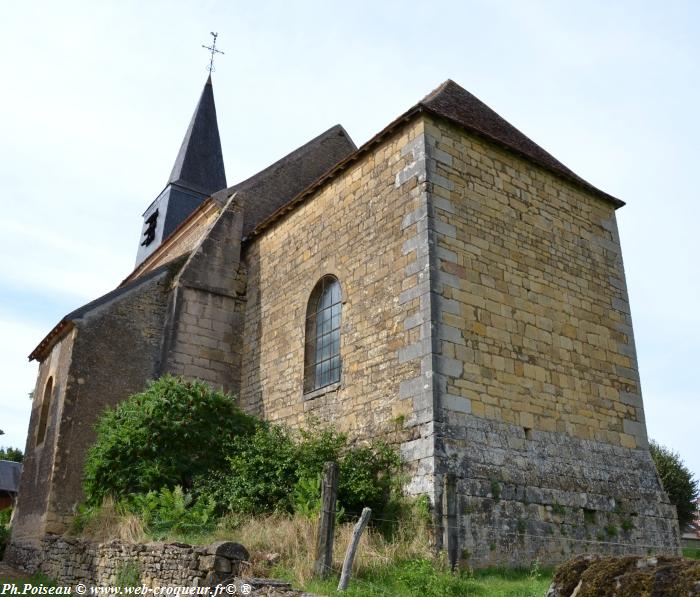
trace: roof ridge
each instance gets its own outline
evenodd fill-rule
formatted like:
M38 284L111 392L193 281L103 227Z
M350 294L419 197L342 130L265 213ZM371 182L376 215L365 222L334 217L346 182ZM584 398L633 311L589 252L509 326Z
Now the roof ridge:
M422 104L424 102L428 101L440 93L450 85L450 84L457 85L452 79L448 78L435 88L431 91L418 102L418 104Z
M347 138L355 149L357 148L353 140L341 124L336 124L307 142L293 150L266 167L247 178L231 186L226 190L245 190L246 183L250 183L267 173L308 151L315 144L320 140L327 137L331 137L333 132L337 131Z
M624 202L599 189L581 177L509 122L484 102L449 78L414 107L419 107L434 115L447 119L473 133L490 140L556 174L589 190L610 201L618 207L624 206Z
M328 181L334 178L337 174L404 123L413 118L422 111L446 120L496 144L562 178L612 203L617 208L623 206L624 202L588 183L551 155L471 93L452 80L448 78L421 100L400 115L351 154L337 163L294 197L257 224L244 240L257 235L273 222L291 210ZM501 138L479 127L474 123L444 109L438 109L434 103L442 95L450 92L459 94L467 99L472 106L483 107L510 131L516 133L518 138L526 140L528 147L520 148L511 139ZM533 147L538 149L539 155L534 155L528 150Z

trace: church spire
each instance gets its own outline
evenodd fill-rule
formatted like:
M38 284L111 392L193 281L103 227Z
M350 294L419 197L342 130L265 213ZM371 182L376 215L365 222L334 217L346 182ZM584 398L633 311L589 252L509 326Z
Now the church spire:
M143 215L144 222L137 252L136 266L146 259L207 197L227 186L213 94L213 88L210 74L206 82L186 132L166 186L160 194Z
M179 151L169 179L168 184L178 184L196 190L200 190L209 195L216 191L226 187L225 172L217 121L213 92L213 87L210 74L206 82Z

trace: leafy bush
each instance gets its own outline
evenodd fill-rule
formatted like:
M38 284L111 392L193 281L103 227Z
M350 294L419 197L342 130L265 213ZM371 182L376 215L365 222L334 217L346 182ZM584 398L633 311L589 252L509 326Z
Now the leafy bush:
M233 441L228 469L202 481L198 492L213 497L220 509L249 513L284 511L289 512L295 511L312 517L319 510L320 479L325 461L333 461L339 463L338 509L354 514L360 512L364 506L371 507L377 516L388 503L400 460L395 450L381 443L359 447L349 447L346 435L330 430L315 432L300 432L296 436L281 426L261 423L251 437L239 437Z
M346 449L340 458L339 475L339 503L350 513L360 513L363 507L371 507L376 517L384 511L391 497L392 485L396 483L396 475L400 466L400 458L396 451L383 442L378 442L371 445Z
M290 509L290 497L297 479L296 472L295 444L290 434L282 427L260 423L254 434L249 437L238 437L232 442L227 469L219 472L202 481L198 488L199 492L210 496L215 500L220 509L248 513L267 512Z
M0 561L3 558L6 544L9 538L10 532L9 524L11 516L12 508L8 508L0 511Z
M314 478L310 477L300 477L295 486L292 496L292 505L294 512L308 518L314 519L318 517L321 505L320 498L322 479L320 474Z
M681 531L693 520L696 510L695 502L698 497L698 481L694 479L693 475L685 465L678 454L662 446L651 440L650 450L664 489L668 495L670 502L676 506Z
M140 517L150 535L160 540L172 532L182 535L199 535L207 533L213 530L216 522L214 515L215 505L211 498L201 497L196 499L190 494L184 492L180 486L176 486L173 490L162 488L158 492L152 491L145 494L133 494L125 503L125 508Z
M372 508L376 517L387 507L400 462L397 452L381 443L357 447L349 446L346 435L331 430L293 433L283 427L258 420L237 410L232 397L214 391L205 384L165 376L102 415L97 426L97 440L88 452L85 469L86 521L96 518L90 508L100 507L106 497L113 497L117 509L124 503L133 514L142 515L144 524L155 534L176 530L184 532L187 526L206 526L214 508L220 513L304 512L308 517L319 511L320 477L325 461L337 462L340 470L338 511L357 515L366 506Z
M237 409L233 397L213 390L204 383L165 376L150 384L144 392L133 395L114 408L105 411L98 422L96 443L90 448L86 459L84 487L88 504L99 505L105 496L110 494L118 498L135 493L144 493L166 487L182 486L187 489L192 487L196 478L221 469L226 466L226 455L231 453L235 439L252 434L257 420Z

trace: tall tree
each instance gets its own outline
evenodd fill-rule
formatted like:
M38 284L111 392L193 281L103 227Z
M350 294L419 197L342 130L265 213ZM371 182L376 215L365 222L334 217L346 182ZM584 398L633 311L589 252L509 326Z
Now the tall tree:
M678 454L652 440L650 444L650 451L665 490L672 504L676 506L681 531L694 519L696 508L695 502L699 497L698 481L694 479L693 475L685 465Z
M17 462L22 462L24 454L22 450L18 448L8 447L6 448L0 447L0 460L7 460Z

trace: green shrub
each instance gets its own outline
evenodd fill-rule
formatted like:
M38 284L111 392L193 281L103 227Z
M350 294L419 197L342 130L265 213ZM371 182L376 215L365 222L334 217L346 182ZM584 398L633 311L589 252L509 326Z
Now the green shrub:
M307 516L315 516L320 506L320 479L325 461L337 462L339 467L338 511L358 515L364 506L372 508L376 516L383 512L389 501L400 462L398 454L388 446L380 443L359 447L348 446L346 435L330 430L293 434L281 426L259 423L253 436L236 438L232 443L227 468L199 481L197 492L212 497L220 511L255 513L282 511L302 513Z
M297 479L297 465L295 444L289 432L280 426L259 424L252 436L235 438L229 452L227 468L207 478L203 478L197 489L203 495L212 496L220 510L248 513L255 513L291 510L291 498Z
M2 560L7 542L9 539L10 531L9 524L11 516L12 508L8 508L0 511L0 561Z
M162 539L170 533L177 533L181 535L202 535L212 531L217 523L214 515L215 505L213 499L205 497L194 498L191 493L185 493L179 485L172 490L162 487L158 492L152 491L145 494L133 494L124 503L125 509L139 516L149 534L157 539Z
M391 498L392 485L396 483L396 475L400 466L400 459L396 451L384 443L379 442L368 446L349 448L341 455L339 470L339 484L338 499L343 508L350 513L360 513L363 507L371 507L376 517L383 513Z
M102 507L101 505L80 503L77 507L74 515L71 521L71 532L79 534L83 533L89 524L99 513Z
M115 582L116 587L126 589L136 587L141 585L140 575L141 575L139 566L136 561L130 561L120 566L117 570Z
M692 472L687 468L678 454L662 446L652 440L649 445L651 454L665 490L671 503L676 506L679 524L681 531L693 520L696 512L696 501L700 494L698 488L698 481L694 479Z
M320 497L321 491L322 477L319 473L315 478L309 477L300 477L296 484L292 496L292 505L294 512L308 518L314 519L319 516L321 505Z
M133 493L145 493L154 489L179 486L190 489L198 477L226 467L226 455L230 454L236 439L251 434L256 426L256 419L240 411L235 405L233 397L213 390L204 383L165 376L150 384L144 392L131 396L116 407L105 411L97 424L97 438L86 458L84 486L87 502L94 505L100 505L108 493L118 499Z
M398 485L399 457L395 450L381 443L357 447L349 446L346 435L332 430L293 433L283 427L260 421L237 410L232 397L212 390L206 384L165 376L102 415L97 426L97 440L88 453L85 469L86 514L90 507L101 505L105 497L112 496L117 504L126 503L133 509L145 512L147 526L160 529L159 516L149 518L151 510L162 512L175 507L175 500L184 500L177 516L194 513L194 504L213 504L218 513L302 512L310 517L319 511L320 477L325 461L335 461L339 466L338 511L358 515L364 506L372 508L377 518L388 507L394 485ZM162 528L174 528L164 521ZM155 503L170 504L162 508Z
M322 429L317 431L302 430L298 432L296 444L297 476L301 478L314 478L322 473L325 461L340 462L341 455L347 448L347 435L328 429Z

